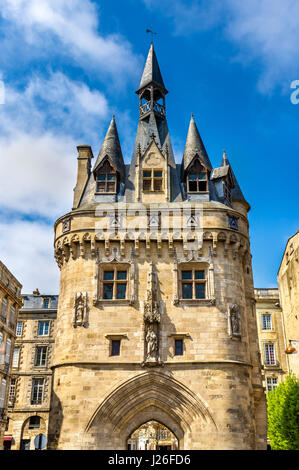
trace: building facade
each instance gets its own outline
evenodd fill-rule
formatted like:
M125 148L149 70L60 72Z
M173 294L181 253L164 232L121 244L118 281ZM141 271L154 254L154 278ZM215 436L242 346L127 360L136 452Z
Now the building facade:
M287 242L278 273L278 281L281 305L284 317L285 333L287 347L286 351L289 370L299 376L299 232L297 231Z
M11 380L12 352L14 347L15 337L16 323L18 315L18 311L22 304L21 297L21 290L22 286L2 262L0 260L0 450L6 445L6 439L4 442L4 433L7 426L7 414L8 392L10 386Z
M249 208L225 152L219 168L213 168L192 115L181 165L175 163L166 116L166 90L153 46L151 45L137 94L139 98L139 121L131 165L125 165L114 115L94 166L92 148L86 145L78 146L78 171L72 210L55 222L55 255L60 271L60 288L52 365L53 383L49 421L49 449L127 449L132 435L144 423L158 421L174 435L179 449L262 449L266 447L266 412L258 342L247 213Z
M8 426L5 434L6 439L10 438L10 445L6 447L13 450L32 450L36 448L35 439L37 435L42 434L47 437L51 389L52 381L51 360L53 351L55 326L58 299L58 295L42 295L36 290L32 295L23 295L23 306L20 311L16 329L16 338L13 353L11 379L10 387L8 393Z
M284 320L281 307L278 288L256 288L255 291L257 320L261 359L264 375L264 386L266 391L274 390L284 379L289 372L288 365L288 361L286 351L286 340L285 335Z

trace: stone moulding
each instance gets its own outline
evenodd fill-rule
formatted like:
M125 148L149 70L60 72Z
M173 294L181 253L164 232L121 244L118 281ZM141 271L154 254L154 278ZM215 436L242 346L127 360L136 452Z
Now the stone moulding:
M187 387L182 383L172 378L167 375L156 371L151 370L133 377L121 384L110 393L106 397L94 412L87 424L85 432L91 431L93 427L101 423L101 425L108 421L112 423L113 431L120 430L132 417L138 410L140 403L144 409L147 402L153 404L153 406L171 413L175 418L178 423L182 423L185 428L189 427L192 421L199 417L207 424L209 423L214 429L217 429L216 423L205 402L196 395Z
M140 242L145 243L146 256L151 256L152 243L156 244L157 254L161 256L162 250L162 242L168 243L168 253L172 256L174 252L174 242L182 244L184 257L188 257L190 253L197 250L198 256L202 256L202 247L204 241L209 241L212 245L212 254L216 257L219 244L223 246L224 256L228 256L230 250L234 260L238 256L242 259L249 254L249 244L247 238L243 235L232 230L213 230L197 234L191 231L192 227L189 227L189 231L178 232L165 230L141 231L140 233L130 232L110 234L103 231L98 233L81 231L79 232L69 232L58 237L55 242L55 258L60 270L66 261L67 263L70 259L75 260L78 258L93 259L97 258L97 251L102 244L104 244L105 257L109 260L113 253L111 243L120 245L118 251L123 258L125 254L126 243L133 243L135 256L138 257L140 252ZM192 245L198 247L194 250L192 249Z
M93 299L93 305L98 306L101 304L119 304L117 305L125 304L134 305L137 299L137 287L136 264L136 260L134 247L131 247L130 255L125 259L124 254L120 247L113 247L110 256L101 256L100 250L96 248L96 257L95 278L97 286L95 295ZM120 265L128 268L127 297L126 299L116 300L106 300L102 298L101 291L102 293L101 284L101 272L106 265L112 266L113 265Z
M216 305L214 275L213 252L210 246L209 254L209 258L199 256L197 251L191 251L187 254L178 252L178 249L174 253L174 266L173 270L174 276L174 294L173 305L178 306L185 303L191 305ZM207 299L182 299L180 293L180 287L179 272L182 267L187 265L190 266L194 265L203 267L207 269L208 276L207 279Z

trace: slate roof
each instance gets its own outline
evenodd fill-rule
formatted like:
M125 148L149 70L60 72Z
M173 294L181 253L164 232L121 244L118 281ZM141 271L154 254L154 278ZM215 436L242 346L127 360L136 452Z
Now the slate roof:
M157 84L163 88L165 95L167 92L162 77L157 59L154 49L153 43L151 44L143 72L139 87L137 92L148 85L153 82Z
M191 116L184 152L181 165L176 164L166 117L156 114L153 109L144 116L141 116L138 123L136 137L130 164L125 165L123 157L114 115L111 121L93 170L84 189L78 209L94 209L100 200L95 195L96 184L93 172L97 169L107 154L121 175L121 192L116 196L115 201L124 195L126 203L135 202L135 177L138 148L143 153L151 141L153 133L157 145L164 155L167 147L170 172L170 202L182 202L186 197L183 185L185 172L197 153L202 162L211 172L211 177L209 183L209 195L207 200L223 203L223 199L218 194L217 185L220 179L226 177L230 172L234 183L232 191L232 200L246 201L225 153L223 155L221 167L213 169L193 116ZM151 83L155 83L159 85L161 91L165 96L167 92L162 77L153 45L151 44L138 91ZM109 196L107 194L107 202L109 202ZM189 200L201 200L195 198ZM106 200L105 196L100 197Z
M194 158L197 153L202 162L211 170L212 166L205 148L197 127L192 114L191 117L186 141L185 148L182 161L182 170L185 171L188 167Z
M108 129L101 148L96 161L93 171L97 171L96 170L106 156L108 156L114 164L120 173L121 177L121 181L124 182L125 178L125 167L118 133L114 115L113 115Z

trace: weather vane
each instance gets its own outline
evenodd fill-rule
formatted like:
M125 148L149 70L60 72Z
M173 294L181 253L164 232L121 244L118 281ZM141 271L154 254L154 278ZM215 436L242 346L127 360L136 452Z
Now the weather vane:
M153 44L153 36L157 34L158 33L151 31L153 30L147 29L146 28L146 33L150 33L151 35L151 40Z

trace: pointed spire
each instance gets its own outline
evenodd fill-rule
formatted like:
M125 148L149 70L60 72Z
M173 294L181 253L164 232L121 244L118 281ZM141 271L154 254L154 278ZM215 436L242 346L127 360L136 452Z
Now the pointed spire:
M190 164L194 158L197 153L203 163L210 169L212 169L212 166L203 143L197 127L192 112L188 131L182 163L182 168L184 172Z
M115 166L120 173L122 182L125 177L125 167L119 138L114 114L113 115L110 124L105 137L97 159L93 171L97 171L96 170L106 156L108 156Z
M224 166L228 166L229 164L226 154L226 152L227 151L223 150L223 154L221 166L223 167Z
M140 84L137 92L148 85L153 82L163 88L164 92L168 93L167 92L162 77L157 59L154 48L153 43L151 43L146 62L143 72Z

